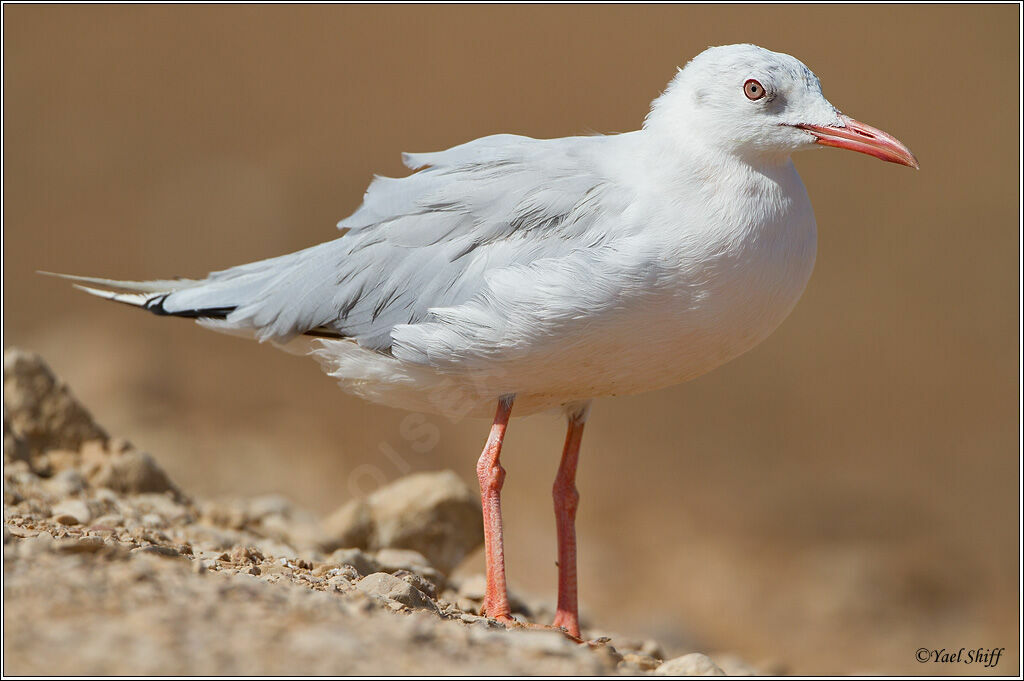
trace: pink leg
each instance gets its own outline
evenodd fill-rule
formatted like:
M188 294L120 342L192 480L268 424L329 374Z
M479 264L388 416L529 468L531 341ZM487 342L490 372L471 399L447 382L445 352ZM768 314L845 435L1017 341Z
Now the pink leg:
M497 410L487 442L477 464L477 473L480 486L484 528L486 569L486 592L482 612L492 619L507 623L512 621L507 593L500 500L500 494L506 471L501 467L499 459L503 440L515 396L505 396L499 399Z
M575 479L580 445L589 406L587 402L570 413L566 438L561 461L553 487L553 494L558 540L558 602L554 625L565 628L570 635L580 638L577 596L576 543L574 523L580 497L575 486Z

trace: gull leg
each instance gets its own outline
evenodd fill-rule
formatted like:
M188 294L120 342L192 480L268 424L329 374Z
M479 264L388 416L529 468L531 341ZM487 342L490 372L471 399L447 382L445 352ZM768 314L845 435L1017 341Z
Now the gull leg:
M568 413L568 427L561 461L553 487L553 496L558 538L558 602L554 626L564 628L572 637L579 638L580 634L578 612L577 589L575 518L580 496L575 485L575 479L580 445L590 403L586 402L573 407Z
M513 623L507 593L506 576L503 549L503 539L500 495L506 471L501 467L499 460L502 444L515 395L510 395L499 398L497 410L487 442L477 464L477 473L480 486L484 528L486 568L486 591L482 613L493 619L505 623Z

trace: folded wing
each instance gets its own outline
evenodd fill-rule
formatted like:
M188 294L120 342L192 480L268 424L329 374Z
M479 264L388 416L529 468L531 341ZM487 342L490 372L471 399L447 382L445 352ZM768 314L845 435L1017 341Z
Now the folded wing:
M613 236L614 217L625 208L627 197L612 194L598 162L602 136L539 140L512 135L495 135L435 153L403 155L406 165L420 171L403 178L374 178L359 209L337 226L347 232L340 238L298 252L213 273L207 279L139 283L89 279L92 284L129 291L129 295L107 293L106 297L146 307L161 314L217 319L216 329L232 332L252 332L258 339L285 342L302 333L350 338L373 350L390 351L394 326L421 322L432 308L457 306L484 291L491 276L502 269L565 256L576 250L596 247Z

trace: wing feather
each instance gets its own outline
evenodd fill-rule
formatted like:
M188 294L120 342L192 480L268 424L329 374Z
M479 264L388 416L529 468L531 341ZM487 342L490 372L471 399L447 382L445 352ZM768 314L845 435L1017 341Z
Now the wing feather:
M596 159L605 137L585 137L539 140L513 135L494 135L436 153L404 154L405 164L422 170L403 178L374 178L360 208L337 225L347 231L342 237L299 252L222 271L193 286L169 294L164 304L168 309L232 307L222 325L254 330L259 339L281 342L312 329L329 329L374 350L391 351L393 327L422 322L432 308L457 306L485 289L489 275L499 269L563 257L579 248L593 247L614 235L615 218L629 203L620 190L613 195Z

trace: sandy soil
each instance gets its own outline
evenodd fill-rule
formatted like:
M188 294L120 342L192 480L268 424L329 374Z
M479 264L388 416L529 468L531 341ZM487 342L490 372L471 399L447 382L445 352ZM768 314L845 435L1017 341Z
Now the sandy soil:
M477 505L456 475L445 473L411 475L321 520L279 496L211 501L192 498L173 484L152 456L108 435L37 356L12 350L5 354L4 489L4 674L304 674L533 674L754 673L755 669L733 655L688 654L670 659L661 644L586 630L583 645L552 629L507 628L478 614L483 591L482 575L451 577L444 573L481 542ZM516 616L525 622L550 620L550 604L512 596ZM435 562L408 548L418 544Z

